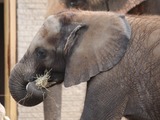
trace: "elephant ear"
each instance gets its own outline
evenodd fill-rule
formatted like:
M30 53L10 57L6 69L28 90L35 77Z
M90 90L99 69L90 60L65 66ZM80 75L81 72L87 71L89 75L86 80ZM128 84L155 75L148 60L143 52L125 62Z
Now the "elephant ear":
M108 2L109 10L111 11L115 11L121 13L127 13L128 12L135 7L145 1L147 0L109 0Z
M84 17L82 21L84 20L88 27L87 30L81 29L83 27L76 27L71 33L66 43L66 47L64 48L70 48L68 52L68 56L66 60L66 65L64 83L65 87L67 87L78 84L82 82L85 82L89 80L96 75L101 72L110 70L111 69L121 60L125 53L130 40L131 32L130 27L126 20L124 16L122 16L112 13L107 13L109 14L98 15L96 14L90 17L93 19L89 19L89 15ZM83 33L82 35L82 31L84 31ZM75 36L78 35L78 37Z

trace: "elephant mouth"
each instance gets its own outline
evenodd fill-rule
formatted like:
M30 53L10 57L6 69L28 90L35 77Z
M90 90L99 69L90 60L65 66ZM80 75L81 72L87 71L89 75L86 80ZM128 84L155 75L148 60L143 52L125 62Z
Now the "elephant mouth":
M21 69L18 68L20 67L14 66L18 69L13 69L10 76L9 84L10 92L12 96L15 100L16 101L20 104L26 106L33 106L38 104L42 102L47 96L47 89L45 89L49 87L53 84L50 84L48 81L47 84L46 88L40 87L35 83L38 81L30 81L27 79L28 77L25 78L25 76L30 76L28 75L24 75L24 71Z
M47 94L46 96L46 90L43 88L38 88L35 83L36 82L29 82L26 86L26 90L28 95L31 95L35 97L35 98L39 97L40 98L44 98L42 99L46 98Z
M33 81L32 82L28 82L26 86L26 91L30 94L36 93L34 94L38 96L39 96L43 94L46 96L46 94L45 94L47 89L57 84L56 82L49 80L45 79L47 80L40 80L42 79L38 80L40 79Z
M22 63L18 65L15 66L15 67L11 72L9 83L10 92L12 96L15 100L16 101L20 104L26 106L34 106L44 101L44 100L47 96L47 89L55 85L56 84L61 83L63 80L64 73L54 72L52 70L52 74L51 72L47 74L40 74L40 73L35 75L35 74L26 73ZM32 76L35 79L31 79Z
M47 82L46 86L41 85L35 81L31 81L33 82L25 82L22 86L18 86L17 89L19 89L17 93L16 92L14 89L13 91L11 86L10 89L10 90L13 97L19 104L26 106L34 106L44 101L44 100L47 96L47 94L48 88L49 88L55 85L56 83L52 81L48 82Z
M24 81L20 83L21 82L15 82L17 81L16 79L12 79L12 75L9 82L9 84L10 92L12 96L15 100L17 102L22 105L27 106L34 106L40 103L46 98L47 94L46 90L44 89L39 89L35 86L34 82L24 82Z
M10 79L9 83L10 82L9 86L10 90L10 92L12 96L15 100L16 101L20 104L26 106L34 106L44 101L44 100L47 96L47 94L48 88L49 88L55 85L56 83L56 82L49 80L46 85L47 86L43 86L44 84L45 83L40 83L36 81L29 82L25 81L20 82L22 83L17 82L18 80L12 78L15 77L11 75Z

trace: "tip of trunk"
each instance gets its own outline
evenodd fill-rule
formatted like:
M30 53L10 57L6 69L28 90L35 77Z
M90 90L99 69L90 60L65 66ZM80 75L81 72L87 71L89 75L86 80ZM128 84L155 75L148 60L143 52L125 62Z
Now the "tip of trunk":
M27 93L32 95L37 98L42 99L43 99L43 101L46 96L46 90L42 88L38 88L35 84L34 80L33 82L29 82L26 86L26 89Z
M11 73L9 82L9 86L10 92L12 96L15 100L17 102L22 105L27 106L34 106L42 102L46 96L46 90L44 89L39 89L35 86L34 82L28 82L24 80L23 79L24 76L13 70Z

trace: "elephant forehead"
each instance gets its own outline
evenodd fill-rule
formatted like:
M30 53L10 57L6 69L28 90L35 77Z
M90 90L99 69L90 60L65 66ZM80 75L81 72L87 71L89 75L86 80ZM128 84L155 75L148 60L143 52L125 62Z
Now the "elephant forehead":
M48 17L45 21L43 25L44 29L46 29L46 30L48 33L48 35L55 35L59 33L61 28L61 24L58 17L57 17L53 15L52 15Z
M52 42L56 42L56 38L54 41L54 37L55 39L59 33L61 28L61 24L58 17L57 17L53 15L50 16L46 19L44 23L40 29L37 33L33 40L32 41L28 50L30 53L34 53L32 52L36 49L35 48L39 47L43 47L47 49L54 49L54 48L53 44L51 44L49 43L49 39L52 39Z

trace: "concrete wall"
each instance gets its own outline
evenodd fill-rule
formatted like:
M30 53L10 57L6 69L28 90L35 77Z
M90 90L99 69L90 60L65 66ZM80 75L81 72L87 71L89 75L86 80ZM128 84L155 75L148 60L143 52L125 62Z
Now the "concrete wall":
M86 83L82 83L79 85L67 88L65 88L62 84L62 101L61 116L61 120L79 120L80 117L83 109L84 99L86 91Z
M18 60L20 60L23 56L31 41L43 22L45 13L46 12L47 0L17 0L17 32L18 44L17 42L18 49L17 47L18 53ZM61 111L57 111L62 113L61 114L60 118L56 117L55 119L51 117L47 118L47 120L79 120L83 107L84 98L85 94L85 84L83 84L76 86L68 88L64 88L62 83L62 104L57 106L61 106ZM39 105L34 107L26 107L19 105L18 106L18 120L44 120L43 109L43 103ZM52 93L51 92L49 96L50 98L50 102L44 101L49 104L45 104L45 110L48 111L53 111L51 110L46 110L46 106L51 104L50 103L48 103L53 101L54 103L55 96L52 97ZM51 112L48 116L53 116ZM61 89L60 90L61 87L59 87L60 91ZM53 108L52 106L53 110L56 110Z

